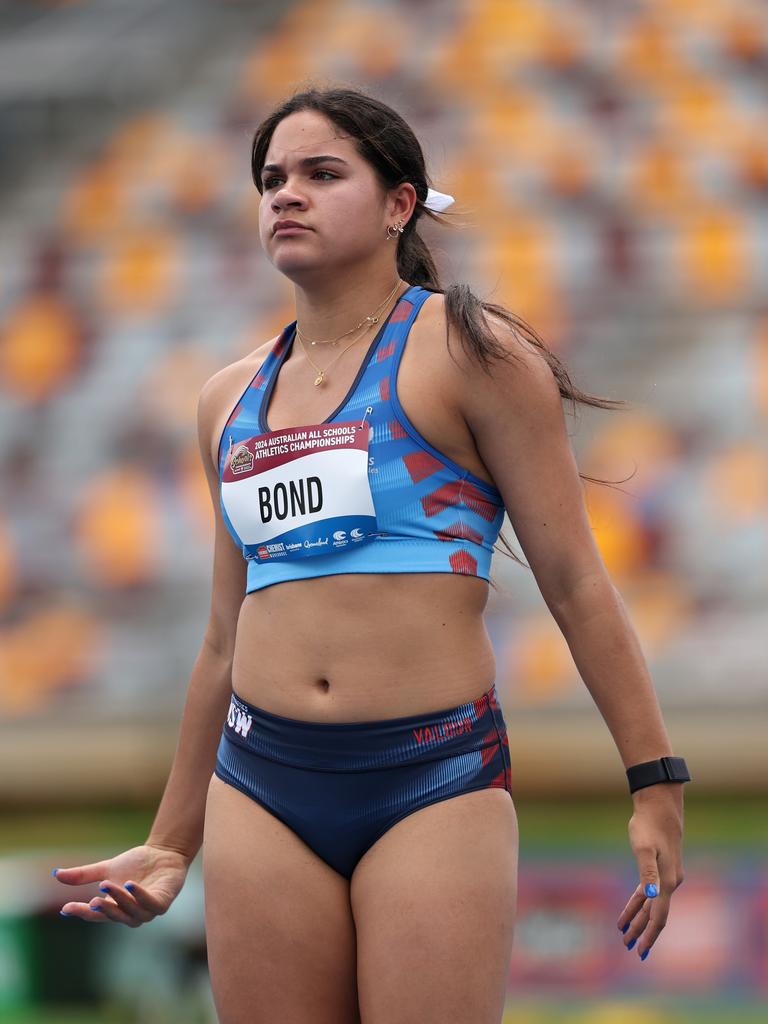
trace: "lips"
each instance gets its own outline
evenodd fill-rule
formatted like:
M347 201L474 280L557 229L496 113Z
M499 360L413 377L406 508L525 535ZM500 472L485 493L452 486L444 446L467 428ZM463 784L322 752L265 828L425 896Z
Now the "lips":
M310 230L307 226L291 221L284 221L276 223L273 229L273 235L282 230L293 228L305 230Z

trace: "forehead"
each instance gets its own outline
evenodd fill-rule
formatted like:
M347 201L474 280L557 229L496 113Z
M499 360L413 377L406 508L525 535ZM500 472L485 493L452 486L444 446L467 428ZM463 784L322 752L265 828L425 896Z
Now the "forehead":
M265 158L265 163L279 162L317 153L328 153L342 157L350 162L359 158L354 142L349 136L345 135L340 128L317 111L299 111L291 114L281 120L273 132Z

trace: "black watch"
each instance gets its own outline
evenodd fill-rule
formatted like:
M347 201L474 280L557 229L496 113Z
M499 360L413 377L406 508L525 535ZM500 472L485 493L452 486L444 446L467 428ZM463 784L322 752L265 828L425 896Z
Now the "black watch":
M666 756L658 759L633 765L626 769L630 793L642 788L659 783L674 782L686 782L691 780L684 758L675 756Z

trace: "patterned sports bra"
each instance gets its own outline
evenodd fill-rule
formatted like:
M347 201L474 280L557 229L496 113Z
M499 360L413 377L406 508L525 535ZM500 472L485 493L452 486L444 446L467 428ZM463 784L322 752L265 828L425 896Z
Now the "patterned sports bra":
M396 573L443 572L475 575L489 580L491 555L506 513L500 491L431 446L408 420L397 398L397 373L412 323L431 291L414 285L403 293L371 343L348 394L334 412L321 423L270 431L265 414L277 377L294 341L296 321L286 326L228 418L219 441L220 501L225 524L248 562L246 593L288 580L346 573Z

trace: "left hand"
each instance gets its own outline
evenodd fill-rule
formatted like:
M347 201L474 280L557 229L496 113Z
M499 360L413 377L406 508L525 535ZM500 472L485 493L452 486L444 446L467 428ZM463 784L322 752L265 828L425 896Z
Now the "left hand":
M682 783L659 783L636 791L633 795L635 809L628 826L630 843L638 864L640 883L628 901L617 922L618 928L624 931L623 940L627 948L635 948L641 959L645 957L666 923L672 894L684 879L682 861L682 834L683 828ZM656 895L648 896L646 890L648 884L656 887Z

